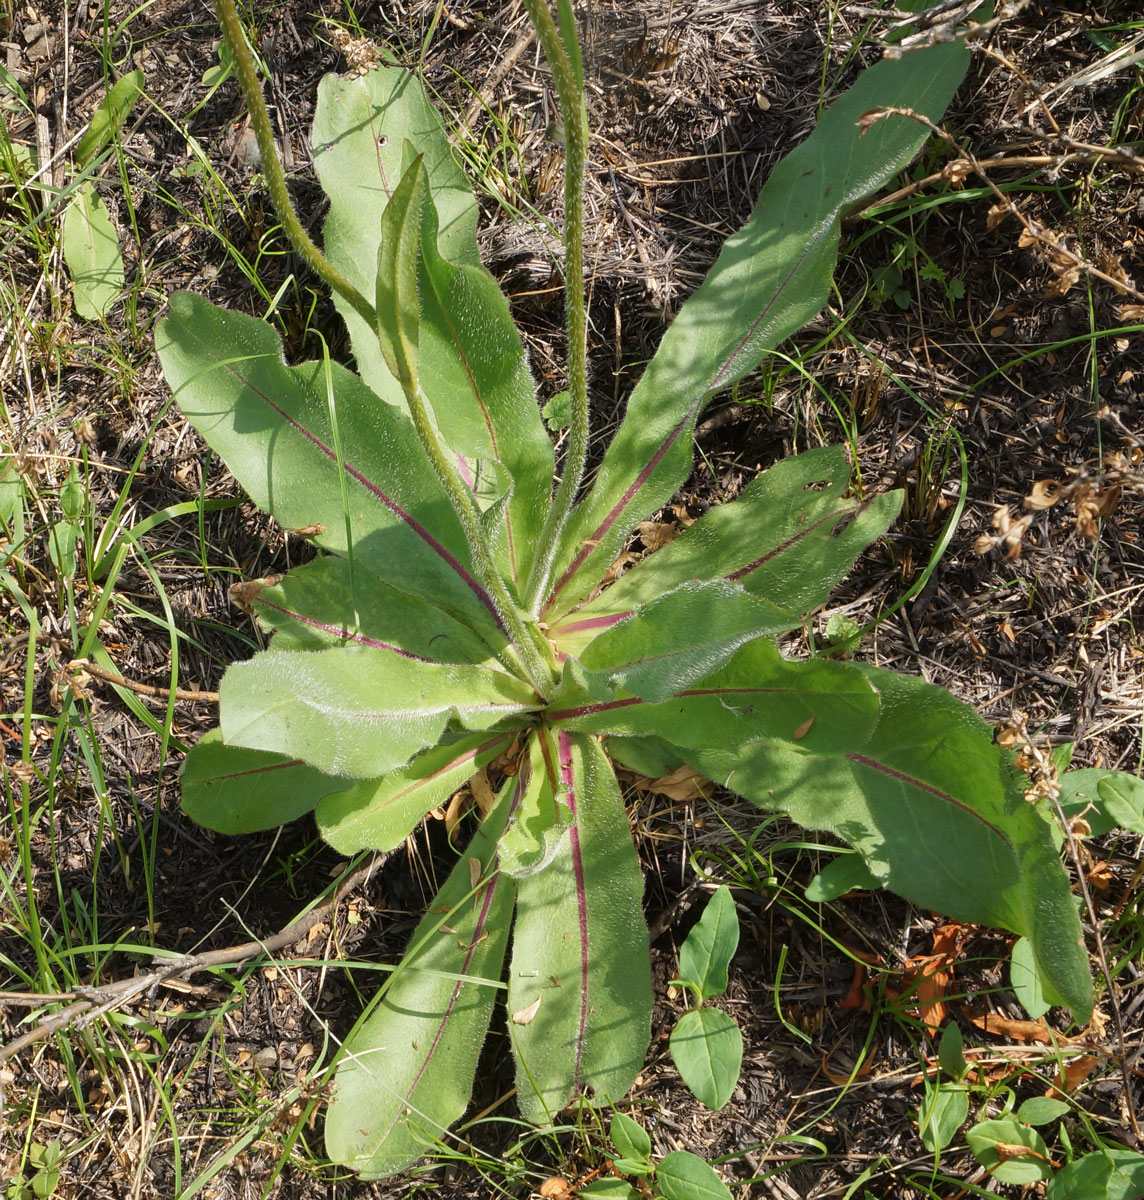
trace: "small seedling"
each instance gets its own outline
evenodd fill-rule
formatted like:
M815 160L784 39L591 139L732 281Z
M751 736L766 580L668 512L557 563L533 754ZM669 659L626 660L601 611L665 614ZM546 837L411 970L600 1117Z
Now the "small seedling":
M705 1007L703 1003L724 994L728 981L728 967L737 947L739 935L738 919L730 889L722 885L711 896L699 921L689 934L680 950L680 978L672 982L690 991L696 1004L677 1021L670 1038L670 1049L673 1060L684 1082L700 1102L712 1110L720 1109L728 1102L738 1081L743 1053L743 1037L732 1017L717 1008Z

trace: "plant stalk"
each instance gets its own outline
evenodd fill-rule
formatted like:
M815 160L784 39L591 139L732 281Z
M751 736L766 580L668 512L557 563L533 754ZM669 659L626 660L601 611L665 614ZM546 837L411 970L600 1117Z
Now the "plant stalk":
M303 260L328 286L345 300L373 328L377 322L373 307L353 285L322 253L301 224L291 201L259 80L233 0L214 0L215 11L232 55L238 81L259 149L262 170L275 212L290 243Z
M565 138L564 218L565 270L565 315L568 346L569 392L571 413L567 448L562 475L539 539L539 549L524 593L527 611L537 616L550 580L557 548L583 479L589 440L589 408L587 388L587 320L583 280L584 186L587 161L588 132L583 89L546 0L522 0L553 74Z

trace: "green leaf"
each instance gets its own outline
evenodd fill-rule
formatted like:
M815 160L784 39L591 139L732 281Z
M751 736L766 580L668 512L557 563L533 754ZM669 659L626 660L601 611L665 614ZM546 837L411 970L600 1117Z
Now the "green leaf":
M711 1110L721 1109L729 1100L739 1079L743 1050L742 1034L732 1017L716 1008L704 1007L686 1012L676 1024L670 1036L670 1049L673 1060L683 1081L699 1101Z
M329 554L293 569L275 583L249 584L247 601L262 625L274 632L273 648L280 650L318 650L342 644L348 640L401 652L428 661L457 664L492 664L489 647L469 628L423 598L413 597L378 579L369 566L355 560L357 588L347 560Z
M544 1122L584 1091L595 1104L622 1099L643 1065L649 1041L652 994L647 929L642 916L643 881L620 793L611 767L595 739L558 733L553 790L569 821L548 866L517 881L517 912L508 996L509 1024L517 1060L518 1103L524 1116L535 1123Z
M658 1165L656 1172L656 1183L665 1200L732 1200L731 1192L711 1167L699 1157L687 1151L674 1151L665 1156Z
M1070 1106L1064 1101L1042 1096L1034 1096L1024 1101L1017 1110L1017 1119L1030 1126L1039 1126L1051 1123L1069 1112Z
M275 828L310 812L322 797L346 789L352 781L326 775L298 760L282 755L223 744L221 729L213 729L204 734L186 756L181 771L183 810L194 820L208 828L231 836Z
M810 881L805 890L806 899L813 903L829 903L852 891L859 890L874 890L881 886L881 881L872 871L860 854L838 854Z
M632 738L612 736L607 740L607 751L610 758L616 763L649 779L654 780L667 776L684 764L677 750L661 739L652 737Z
M88 129L78 143L75 152L76 165L81 169L87 166L96 155L108 145L135 105L144 86L144 72L138 69L121 77L107 93L94 114Z
M852 88L823 115L812 134L772 170L747 225L726 242L716 263L699 289L685 302L629 400L623 424L606 453L591 493L576 511L561 542L556 582L547 607L561 613L598 581L636 521L667 502L689 473L693 424L710 397L742 377L776 345L806 324L825 304L837 254L841 217L850 205L877 190L903 168L930 135L923 125L909 117L894 115L863 129L859 120L872 109L886 105L905 106L938 120L966 72L970 55L960 41L908 51L895 59L886 58L862 73Z
M79 526L67 520L54 522L48 530L48 549L50 561L63 578L74 579L78 568L77 547L80 531Z
M636 1121L625 1114L618 1112L613 1115L610 1125L609 1135L619 1157L645 1164L650 1160L652 1145L650 1137L644 1128Z
M367 1014L346 1040L324 1129L329 1157L371 1179L395 1174L422 1155L461 1116L470 1099L475 1071L497 990L512 916L512 884L496 871L495 844L517 789L516 781L510 780L415 932L407 952L375 1009Z
M399 845L429 810L444 802L486 764L509 747L512 735L478 733L451 739L415 757L408 765L377 780L359 780L344 790L324 797L317 806L316 819L322 838L339 853L349 855L365 849L386 850Z
M420 285L423 388L453 451L504 476L493 480L494 492L510 494L504 520L505 573L516 582L525 579L549 505L554 467L553 447L538 414L536 392L527 357L507 301L493 276L481 266L449 263L439 250L437 212L431 196L424 206Z
M960 1082L968 1072L968 1065L963 1052L964 1043L960 1028L952 1020L942 1031L938 1047L939 1062L943 1071L956 1081Z
M218 309L196 296L178 294L170 299L170 315L160 324L155 341L165 374L187 418L224 460L255 503L273 514L286 529L315 528L314 543L339 554L347 553L346 523L326 390L325 364L316 361L288 369L276 333L261 321ZM336 364L330 366L342 444L351 449L343 464L348 478L355 564L403 591L430 601L478 632L494 649L504 645L504 634L491 599L474 577L464 533L405 413L384 404L356 376Z
M603 1197L607 1200L642 1200L641 1193L635 1188L624 1180L617 1178L598 1178L577 1189L577 1196Z
M739 921L730 889L724 885L716 889L711 895L698 922L691 930L680 949L679 968L681 981L695 990L701 1000L705 1001L724 994L728 983L728 968L737 947L739 938Z
M91 321L101 321L122 291L124 280L124 267L115 229L93 185L89 182L80 185L64 213L62 225L62 245L64 258L73 280L75 309L80 316Z
M77 523L82 519L85 506L85 491L80 481L77 466L73 463L70 468L63 484L60 489L59 498L61 511L66 521Z
M864 674L851 664L821 660L795 661L784 659L770 640L760 639L745 645L728 664L695 686L662 703L651 704L632 697L600 702L572 685L555 696L548 713L549 720L574 730L634 737L657 735L674 746L692 766L696 750L721 750L732 756L719 769L731 770L741 748L763 736L819 753L846 753L863 747L879 720L879 696Z
M406 171L405 143L422 158L440 222L440 253L451 262L479 265L475 234L478 209L465 175L456 162L439 117L416 77L401 68L381 66L361 76L343 77L328 75L321 80L312 135L315 168L331 203L324 230L324 253L362 295L373 296L383 214L389 197ZM334 304L345 320L362 380L391 404L404 408L404 398L379 349L376 332L342 299L335 295ZM441 428L451 445L450 430Z
M1053 1174L1046 1145L1040 1134L1011 1115L999 1119L980 1122L968 1131L966 1140L975 1157L999 1182L1025 1185L1049 1178ZM1013 1147L1025 1147L1028 1153L1015 1154Z
M1117 1147L1104 1149L1088 1154L1069 1164L1050 1180L1046 1192L1046 1200L1138 1200L1144 1193L1144 1156L1137 1152Z
M1100 836L1118 827L1144 834L1144 780L1127 773L1096 768L1087 768L1064 773L1060 783L1060 803L1066 819L1081 817L1089 825L1092 836Z
M525 787L522 797L510 818L508 826L499 843L500 864L503 871L515 878L547 868L557 851L560 839L570 820L570 814L565 804L556 802L556 743L549 730L542 727L535 731L529 741L529 756L526 764Z
M572 653L584 642L585 633L601 627L601 617L619 618L690 580L737 580L747 591L769 603L784 621L776 629L798 629L804 616L826 600L835 584L846 574L861 551L883 533L900 509L901 492L885 493L866 502L844 496L853 472L843 447L829 447L785 458L758 476L735 501L715 507L659 551L646 557L594 600L552 624L551 636Z
M537 701L531 687L502 672L469 666L448 666L425 662L388 650L352 644L309 653L268 650L229 668L220 687L221 726L226 743L291 755L331 774L371 780L406 764L416 753L436 744L451 718L470 730L488 729L507 717L525 714Z
M919 1136L928 1151L937 1152L948 1146L968 1116L969 1106L969 1096L964 1086L942 1082L936 1086L928 1085L919 1112Z
M743 712L739 746L713 741L697 746L689 705L681 706L681 727L675 738L667 728L655 730L688 750L688 764L768 809L783 811L808 828L834 831L860 852L882 884L917 904L960 919L1007 928L1030 939L1046 998L1069 1006L1080 1020L1091 1010L1091 984L1079 922L1048 826L1024 799L1015 777L1005 766L988 727L968 706L921 680L861 666L861 675L878 689L880 712L876 727L860 745L852 741L839 752L822 752L810 729L801 740L775 739L773 717L768 711L755 740L746 733L750 716Z
M1028 937L1020 937L1014 945L1010 957L1010 983L1017 999L1030 1019L1035 1020L1049 1011L1052 1005L1045 995L1037 967L1033 945Z
M377 338L388 369L407 392L419 390L419 343L420 305L417 280L422 222L422 207L427 185L423 157L417 156L405 172L385 207L381 220L382 234L377 253L376 294Z
M662 701L723 665L744 643L786 627L786 617L764 601L748 595L739 584L722 581L684 583L664 595L641 606L636 612L594 636L578 657L580 670L574 672L591 696L608 701L621 689L652 702ZM558 651L565 652L565 646L554 636Z

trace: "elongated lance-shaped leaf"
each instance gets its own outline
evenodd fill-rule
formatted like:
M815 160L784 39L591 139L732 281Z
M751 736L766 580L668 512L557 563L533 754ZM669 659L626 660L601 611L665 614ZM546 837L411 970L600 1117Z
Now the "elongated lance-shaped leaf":
M225 745L219 728L208 731L188 753L181 770L183 809L191 818L206 827L225 834L237 835L275 828L312 811L322 798L351 787L352 780L323 774L300 760L279 754Z
M229 668L220 687L221 728L227 743L293 755L330 774L371 780L407 763L415 754L436 744L451 719L474 731L490 728L509 717L525 714L538 703L530 686L502 672L474 666L449 666L427 663L390 651L350 644L310 653L270 650Z
M773 626L774 632L799 628L804 616L826 600L833 586L845 575L860 552L884 532L899 510L902 494L895 492L863 501L843 496L852 475L844 447L829 447L785 458L757 477L735 501L714 508L665 547L644 559L596 598L550 626L549 637L566 653L578 654L591 639L646 603L692 579L734 581L785 615L784 623Z
M629 696L601 702L572 686L553 697L545 718L558 727L585 733L606 733L632 738L655 737L678 749L688 765L695 765L690 750L697 747L734 752L742 745L763 736L785 741L819 753L842 753L862 748L879 721L879 697L874 687L854 665L815 659L801 662L784 659L770 639L758 639L743 647L723 669L657 704Z
M762 599L748 595L739 584L723 580L711 582L691 581L642 606L626 620L601 632L567 668L574 677L582 682L588 693L600 699L612 699L620 689L652 702L664 700L726 663L743 643L787 627L788 615Z
M356 596L348 562L339 556L327 555L295 569L273 583L249 583L247 601L261 624L274 632L273 648L280 650L316 650L347 643L385 649L430 662L458 664L491 663L491 650L472 630L421 597L415 597L393 587L358 567Z
M807 828L831 830L856 848L883 885L919 905L961 920L1006 928L1030 939L1044 991L1051 1002L1069 1006L1079 1021L1091 1011L1091 983L1076 910L1047 823L1023 797L1018 773L1007 769L985 723L967 706L921 680L862 666L861 673L878 689L881 715L864 745L832 754L815 753L811 738L781 741L768 732L735 748L702 748L685 731L689 764L763 807L786 813Z
M643 881L617 782L608 761L594 739L558 734L556 763L551 764L559 803L567 807L569 823L547 868L517 879L517 911L507 1004L517 1064L518 1105L528 1120L544 1122L584 1091L595 1104L618 1100L628 1091L643 1064L650 1038L651 988L648 936L641 909Z
M377 780L360 781L335 795L326 796L317 806L316 818L320 834L337 852L348 855L367 849L386 850L399 845L431 808L443 803L470 778L511 744L512 734L475 733L452 738L412 759L406 766Z
M332 551L346 553L346 528L337 460L333 447L322 362L287 368L276 333L260 321L220 310L194 295L179 294L170 298L171 311L157 331L157 348L168 381L185 415L223 459L254 501L287 528L320 527L313 540ZM351 449L343 464L351 482L351 526L357 566L407 592L428 599L474 629L494 648L505 645L494 604L474 577L464 534L405 414L382 403L352 372L331 364L342 444Z
M405 148L407 141L424 162L440 219L441 252L452 262L480 263L475 239L477 207L466 177L455 160L438 115L415 76L399 67L380 67L362 76L340 78L329 74L321 82L312 134L315 168L331 203L324 230L324 253L363 295L373 296L382 215L389 198L406 169ZM384 362L375 331L347 304L335 295L335 304L346 322L359 371L369 387L397 407L405 406L400 386Z
M420 285L423 388L454 451L506 477L493 481L493 490L510 496L499 518L504 536L493 540L504 547L503 570L517 584L526 577L550 501L554 465L553 446L544 428L525 351L505 297L491 274L481 266L449 263L438 246L438 216L431 194L424 203Z
M722 885L710 897L697 924L691 930L680 949L679 964L680 980L695 990L701 1002L723 995L728 985L728 968L739 942L739 922L734 900L728 887Z
M329 1157L372 1179L394 1174L421 1156L462 1114L470 1098L475 1070L495 999L512 916L512 882L497 871L495 846L520 784L511 779L412 937L409 949L378 1006L363 1019L347 1040L324 1130Z
M689 474L693 424L708 399L757 365L769 350L807 323L825 303L837 255L841 217L849 205L875 191L907 164L929 135L922 124L902 116L890 117L862 130L858 120L870 110L883 105L907 106L935 120L940 117L968 68L969 54L963 45L955 43L922 48L872 66L824 115L810 136L775 167L746 226L726 242L717 262L697 292L686 301L631 396L623 424L607 452L592 491L570 520L558 555L556 579L547 602L548 620L565 612L597 583L634 523L666 502Z
M427 185L423 156L416 156L402 176L382 214L382 235L377 254L376 292L377 336L388 369L401 384L406 394L419 387L419 347L420 303L418 293L418 265L420 257L421 211Z
M331 201L325 232L325 250L333 263L366 295L373 295L382 221L390 196L408 167L409 148L422 158L428 179L419 281L422 305L422 384L445 444L464 460L459 464L482 507L499 495L512 494L504 531L505 571L515 579L523 576L548 504L552 480L552 448L540 417L527 358L501 289L480 263L475 237L477 209L467 179L454 158L437 115L416 78L397 68L382 68L356 80L327 77L321 84L313 134L316 168ZM403 408L404 397L380 350L376 333L347 305L340 303L363 379L391 403Z

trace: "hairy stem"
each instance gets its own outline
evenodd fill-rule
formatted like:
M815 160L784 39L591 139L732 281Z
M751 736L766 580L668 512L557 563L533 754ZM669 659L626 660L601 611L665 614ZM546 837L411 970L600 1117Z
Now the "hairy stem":
M275 212L292 246L303 260L330 288L341 296L373 327L376 322L376 315L372 306L321 252L303 227L291 201L258 77L233 0L214 0L215 10L233 59L239 84L259 149L262 170Z
M568 443L561 480L539 539L539 549L526 587L525 604L530 613L537 614L549 583L558 544L583 478L589 439L589 412L587 388L587 323L583 281L584 185L587 157L588 133L582 86L546 0L524 0L524 4L552 71L565 135L564 231L565 259L565 312L568 344L569 390L571 409Z

